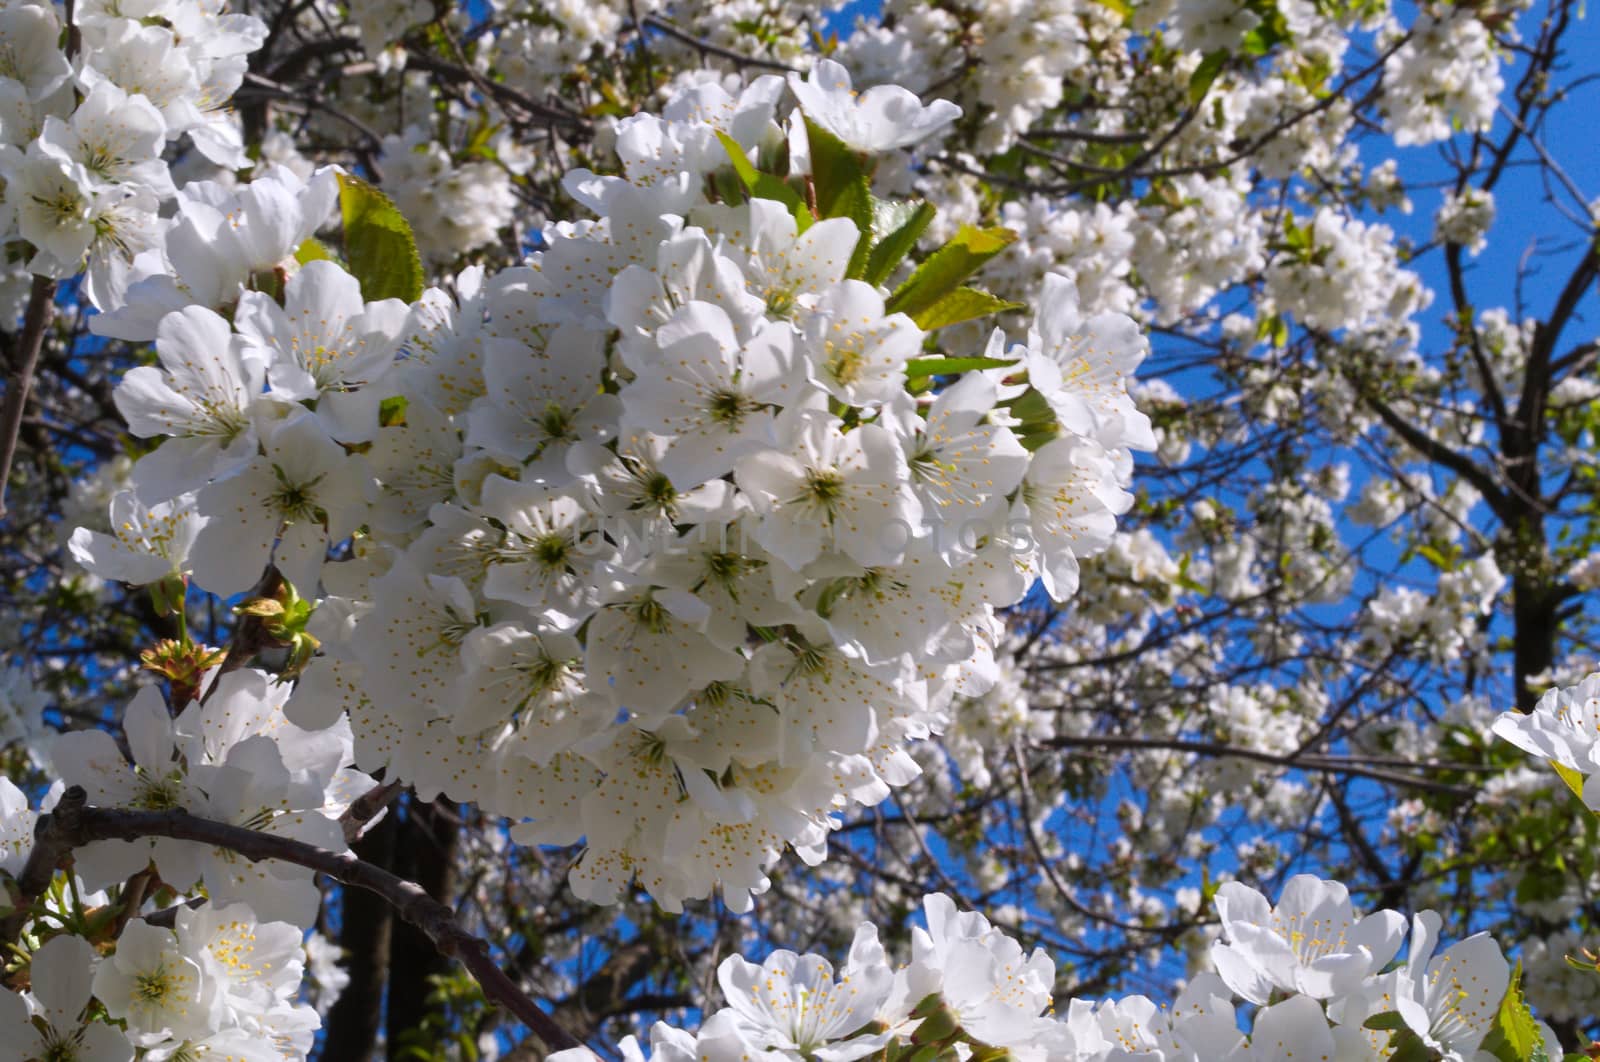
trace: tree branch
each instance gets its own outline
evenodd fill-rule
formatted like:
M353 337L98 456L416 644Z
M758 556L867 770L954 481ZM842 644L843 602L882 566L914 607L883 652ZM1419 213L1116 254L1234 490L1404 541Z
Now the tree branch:
M376 786L351 803L339 820L347 843L354 843L365 831L369 823L390 805L402 790L403 786L400 782L388 782Z
M643 19L644 26L658 31L695 49L703 59L707 54L731 61L740 67L747 66L783 72L798 72L796 68L778 61L749 56L717 45L695 36L670 22L655 16Z
M1477 489L1491 509L1504 521L1511 523L1514 517L1508 498L1489 473L1466 456L1434 438L1408 422L1397 412L1368 388L1361 387L1362 398L1378 417L1406 443L1426 458L1455 472Z
M489 80L468 67L456 64L419 52L410 52L407 57L407 68L425 71L459 82L470 82L487 96L491 97L503 106L509 104L521 110L533 119L555 125L569 126L584 134L592 133L592 123L583 116L540 103L512 86Z
M6 390L0 408L0 520L6 516L5 496L27 400L36 370L44 332L51 320L57 283L54 279L37 275L33 279L15 362L10 368Z
M196 817L184 811L139 811L86 806L87 794L81 786L68 788L53 812L40 817L35 829L35 847L19 879L26 906L44 890L57 867L73 849L98 840L133 841L149 837L169 837L231 850L254 862L271 858L320 872L341 883L377 894L393 907L398 916L424 933L442 955L458 959L478 982L487 997L525 1024L551 1051L583 1046L578 1040L560 1026L491 959L486 942L461 928L449 907L435 900L417 885L345 852L336 852L284 837ZM15 919L27 919L25 910L7 919L7 930Z

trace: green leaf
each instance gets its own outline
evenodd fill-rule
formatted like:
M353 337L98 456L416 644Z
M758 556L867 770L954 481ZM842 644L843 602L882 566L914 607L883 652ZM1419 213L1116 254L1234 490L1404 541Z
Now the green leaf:
M1226 65L1230 54L1225 50L1217 50L1206 54L1199 65L1191 75L1188 88L1188 98L1191 105L1198 105L1204 98Z
M1018 434L1019 441L1026 451L1034 453L1060 436L1059 428L1052 426L1035 431Z
M1035 388L1030 387L1021 395L1001 405L1011 410L1011 415L1021 422L1021 428L1025 431L1032 431L1046 425L1054 426L1056 420L1054 411L1043 394Z
M1389 1032L1388 1055L1389 1062L1429 1062L1436 1057L1428 1048L1418 1034L1408 1027L1399 1013L1391 1011L1370 1016L1363 1024L1364 1029Z
M865 273L873 220L873 204L870 181L871 172L864 157L826 130L806 119L807 139L811 157L812 180L817 211L821 218L848 217L855 223L860 233L846 276L860 279Z
M960 1018L946 1006L941 1006L923 1020L912 1034L911 1039L914 1044L936 1043L951 1039L960 1028Z
M961 287L951 292L933 304L911 316L918 326L927 332L965 321L1023 308L1023 304L1005 300L986 292L970 287Z
M871 232L872 204L870 193L870 173L865 158L827 130L806 119L805 123L811 159L811 172L817 208L821 217L851 216L866 235Z
M1275 45L1290 41L1292 37L1286 19L1275 3L1267 2L1249 3L1248 8L1258 15L1259 23L1245 34L1240 48L1245 54L1255 57L1266 56Z
M1425 559L1437 569L1444 572L1451 572L1456 567L1453 555L1456 551L1453 549L1447 553L1427 544L1421 544L1416 547L1417 553Z
M911 209L911 204L876 201L874 213L874 234L880 234L870 252L862 279L873 285L882 284L912 249L921 235L937 214L937 209L925 201ZM907 215L897 220L889 216L892 212L903 213ZM877 209L880 203L884 210ZM900 212L893 208L903 208Z
M1582 800L1584 783L1583 776L1578 772L1552 759L1551 764L1558 776L1577 797Z
M411 228L391 199L365 181L347 174L339 174L340 199L347 256L351 273L358 279L364 299L371 302L393 297L412 303L422 295L424 277L423 268Z
M334 256L327 247L314 237L309 237L298 247L294 253L295 260L302 265L315 260L334 260Z
M1519 960L1513 969L1506 993L1503 998L1493 1026L1479 1048L1503 1062L1532 1062L1536 1052L1543 1054L1540 1031L1523 997L1520 985L1522 968Z
M904 312L914 317L956 289L985 263L1002 251L1016 239L1016 233L1004 228L980 229L964 224L949 242L929 256L893 294L886 304L886 312Z
M1388 1058L1388 1062L1433 1062L1438 1057L1416 1033L1408 1029L1394 1031L1391 1035L1390 1044L1391 1053Z
M906 375L910 379L927 376L960 374L971 371L1015 366L1017 362L1007 360L979 357L966 357L954 358L939 357L911 359L907 362L905 368Z
M383 399L379 406L379 425L385 427L406 424L406 412L408 405L408 399L403 395L397 395Z
M1060 436L1060 427L1055 412L1042 392L1031 386L1021 395L1003 404L1019 422L1015 431L1023 447L1030 452L1036 451Z
M749 160L744 151L729 135L719 130L716 134L728 155L735 172L751 196L780 202L787 206L797 222L797 231L802 232L809 228L814 218L798 191L777 175L758 170Z

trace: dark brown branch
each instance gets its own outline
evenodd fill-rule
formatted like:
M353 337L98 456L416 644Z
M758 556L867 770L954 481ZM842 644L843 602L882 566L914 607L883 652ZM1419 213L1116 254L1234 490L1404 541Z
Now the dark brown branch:
M242 97L247 100L255 91L270 99L296 102L309 109L318 110L349 127L358 134L373 148L381 147L382 137L366 123L327 101L318 94L303 87L297 89L253 73L245 73L245 83L247 87L234 94L236 100Z
M36 370L44 333L51 320L57 283L54 279L36 275L33 280L14 363L9 368L6 391L0 406L0 520L6 516L5 497L26 405Z
M266 75L270 80L281 83L290 81L300 75L309 64L315 60L350 53L360 53L363 47L355 37L332 36L308 41L278 61ZM265 49L256 55L266 55Z
M1477 489L1491 509L1503 520L1510 522L1515 518L1509 499L1489 473L1466 456L1442 443L1407 421L1389 405L1366 388L1362 388L1364 401L1382 421L1404 441L1424 457L1455 472Z
M354 843L362 834L373 819L393 802L404 786L398 782L390 782L376 786L351 803L339 820L347 843Z
M798 72L796 68L778 61L749 56L719 46L695 36L672 23L655 16L643 19L644 26L658 31L695 49L703 57L710 55L725 59L741 66L748 66L782 72Z
M404 1058L403 1048L412 1042L437 1004L434 995L435 979L449 973L449 961L433 947L428 934L401 920L390 924L388 982L385 1005L386 1037L391 1058ZM452 807L443 801L428 803L413 798L405 805L404 816L397 821L391 870L442 903L450 904L457 888L457 853L460 837L460 822Z
M1061 128L1044 128L1029 131L1022 138L1026 140L1065 140L1090 143L1119 145L1143 143L1149 136L1149 132L1102 133Z
M1343 100L1350 100L1352 87L1382 69L1386 61L1410 39L1409 32L1393 42L1370 64L1344 79L1340 86L1306 107L1293 111L1255 137L1229 145L1229 153L1213 161L1140 169L1144 164L1159 155L1200 112L1199 104L1189 106L1160 139L1142 151L1127 164L1116 167L1103 167L1057 155L1024 141L1025 149L1091 176L1056 184L1041 184L969 167L952 155L942 155L931 160L950 169L1006 186L1017 187L1045 195L1075 195L1118 180L1146 180L1216 172L1246 160L1281 134Z
M555 125L569 126L585 134L592 132L592 123L580 115L540 103L509 85L488 80L470 68L445 61L419 51L408 53L407 69L423 70L457 82L470 82L486 95L490 96L503 105L510 105L522 111L533 119Z
M196 817L184 811L139 811L86 806L87 794L81 786L67 789L54 811L41 817L36 825L34 849L18 880L26 907L44 891L56 869L73 849L98 840L134 841L152 836L195 842L232 851L254 862L270 858L317 871L345 885L375 893L389 903L400 918L425 933L440 954L458 959L479 983L487 999L502 1006L553 1050L581 1047L581 1043L558 1024L491 959L486 942L460 927L452 910L412 883L345 852L336 852L284 837ZM25 909L7 919L6 929L27 918Z
M1463 248L1455 243L1445 247L1445 256L1451 293L1455 309L1458 332L1465 332L1468 342L1467 346L1478 372L1498 430L1504 432L1509 424L1508 411L1499 383L1484 351L1481 335L1474 319L1472 305L1466 287L1462 259Z
M1576 312L1579 304L1600 276L1600 248L1592 242L1587 251L1569 276L1561 291L1548 319L1538 324L1529 355L1523 391L1518 406L1518 416L1524 429L1533 437L1538 437L1550 385L1550 369L1556 343Z
M1600 358L1600 342L1591 341L1582 344L1552 362L1550 368L1553 377L1559 378L1569 374L1576 374L1588 372Z
M325 1031L321 1058L330 1062L347 1059L368 1059L378 1057L374 1053L383 1024L383 1003L392 966L390 946L393 911L380 897L360 890L340 890L338 942L345 955L345 969L350 980L324 1018ZM364 861L386 867L392 866L397 828L396 817L387 815L354 844L353 851Z

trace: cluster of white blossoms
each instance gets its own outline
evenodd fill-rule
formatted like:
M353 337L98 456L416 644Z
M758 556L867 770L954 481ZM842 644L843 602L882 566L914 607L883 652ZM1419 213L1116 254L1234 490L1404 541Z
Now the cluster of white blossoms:
M65 784L83 786L94 806L158 811L179 808L205 819L258 830L338 852L346 846L338 819L353 799L374 786L372 780L352 767L353 743L347 722L312 733L288 723L282 709L291 689L260 670L243 669L212 676L198 698L173 718L158 688L143 688L124 712L123 727L133 762L126 760L109 734L96 728L63 734L52 749L55 766ZM80 848L75 855L75 871L88 888L97 890L122 882L153 862L167 885L187 893L202 883L212 903L245 903L262 918L308 927L315 921L322 897L310 870L273 861L250 863L226 851L191 841L152 838L140 841L101 840Z
M517 206L508 169L494 161L479 159L457 164L443 145L432 139L422 127L413 125L403 134L383 138L383 186L408 219L416 219L414 230L418 246L431 260L445 261L492 243Z
M1385 61L1381 108L1388 120L1396 145L1425 144L1449 138L1458 129L1481 131L1491 123L1504 83L1494 40L1484 20L1469 10L1453 7L1423 9L1411 27L1404 31L1391 17L1384 34L1399 45Z
M1498 945L1482 932L1440 949L1441 919L1428 910L1412 917L1405 961L1395 962L1406 937L1406 918L1388 909L1360 916L1343 885L1302 874L1288 880L1276 904L1238 881L1221 885L1214 900L1221 933L1208 950L1211 969L1197 974L1170 1008L1136 996L1054 1005L1055 963L1042 951L1029 952L979 913L961 911L943 894L924 898L925 926L913 927L910 962L892 966L873 925L860 925L844 965L779 949L758 964L736 955L723 961L717 973L724 1003L694 1032L657 1024L647 1050L630 1036L620 1045L622 1057L739 1062L754 1058L849 1060L930 1047L967 1054L1002 1048L1021 1062L1100 1062L1133 1057L1171 1062L1275 1062L1287 1058L1383 1059L1412 1051L1447 1060L1485 1059L1498 1038L1520 1035L1560 1058L1556 1036L1528 1013ZM298 1001L306 968L302 918L268 921L266 887L231 892L224 860L188 842L156 840L138 854L172 884L198 863L209 896L126 922L108 955L81 938L95 911L112 910L93 882L112 859L92 845L76 868L85 876L55 896L61 908L23 928L29 990L0 993L0 1025L28 1058L105 1062L217 1056L260 1062L306 1058L319 1023L316 1009ZM263 674L227 673L170 725L158 697L143 695L128 712L136 768L86 734L64 736L67 775L95 785L98 804L153 809L193 807L224 817L214 799L256 808L252 827L304 836L293 824L337 809L338 773L348 773L348 739L301 732L285 721ZM16 875L27 858L34 816L13 786L0 781L1 870ZM291 763L291 785L225 796L221 774L276 755ZM582 1047L552 1056L562 1062L590 1062L593 1052ZM1600 699L1585 686L1590 710Z
M136 918L123 927L114 952L102 957L88 940L65 932L53 932L27 955L28 991L0 991L0 1033L9 1058L71 1062L131 1062L135 1055L144 1060L225 1058L242 1062L280 1062L307 1057L320 1023L315 1009L297 1001L304 969L300 927L282 922L263 922L246 905L216 906L177 909L172 928Z
M1409 586L1383 586L1367 606L1361 620L1363 639L1377 651L1386 652L1411 643L1435 660L1447 661L1480 647L1486 638L1481 629L1481 618L1490 612L1497 597L1507 581L1492 556L1486 554L1440 574L1432 594Z
M1495 200L1491 192L1473 188L1468 188L1459 193L1448 191L1435 217L1435 230L1437 238L1446 243L1465 246L1475 257L1487 244L1487 234L1495 219Z
M226 104L245 76L247 54L262 45L267 26L254 16L223 13L223 5L192 0L152 0L129 9L114 3L75 4L70 34L54 5L33 0L13 0L0 8L0 44L7 58L0 79L5 114L0 123L0 175L6 183L0 206L0 238L26 241L34 248L28 269L50 277L71 276L88 264L88 293L97 304L114 299L124 285L131 258L158 243L163 225L156 211L175 189L164 154L169 143L184 137L209 160L229 168L247 165L239 129Z
M307 1058L320 1024L319 1011L302 1000L307 931L318 919L322 896L310 869L273 860L252 862L234 851L195 841L153 837L136 841L98 840L77 848L67 876L59 877L34 908L6 914L20 920L19 945L9 965L27 970L28 994L0 991L0 1030L22 1059L116 1062L220 1057L249 1062L282 1062ZM60 735L49 749L58 780L42 800L41 813L54 810L67 785L80 786L96 807L158 812L181 809L197 817L339 852L347 847L339 816L375 783L351 767L353 743L347 723L313 733L289 724L281 710L290 690L259 670L210 671L193 698L174 719L159 688L145 687L122 714L127 756L107 732L93 728ZM33 853L38 815L12 783L0 778L0 871L19 879ZM318 958L318 1003L326 1007L344 983L331 955ZM159 882L147 892L132 882ZM115 902L107 890L122 885Z
M943 726L957 697L978 696L994 682L1002 609L1039 581L1059 601L1077 591L1079 560L1105 549L1130 504L1131 451L1155 445L1125 386L1147 343L1125 315L1080 315L1072 282L1052 274L1026 341L1012 346L998 330L980 350L945 351L932 333L1010 306L959 281L1010 241L1005 231L965 228L917 270L900 264L934 211L868 195L875 162L938 132L960 112L889 86L855 94L843 68L824 60L808 79L759 78L736 95L707 82L618 127L619 177L576 170L565 183L596 219L550 224L529 263L487 277L473 269L415 302L367 299L354 275L306 250L340 194L334 175L271 170L236 192L199 184L180 195L179 218L97 330L154 343L159 364L130 370L114 396L134 435L161 443L133 466L109 533L77 531L73 553L97 576L143 584L185 576L222 598L256 586L270 561L300 602L321 599L302 640L301 677L270 696L306 732L347 727L358 767L516 820L521 842L586 846L570 878L580 897L613 903L634 880L666 907L720 888L742 910L786 847L819 861L839 811L878 801L919 773L906 745ZM338 812L328 789L353 760L342 752L315 774L322 787L273 789L268 805L313 826ZM180 805L210 813L235 748L187 765ZM138 765L165 778L174 742L163 738ZM296 780L295 755L279 740L282 767Z
M1289 246L1268 266L1265 289L1276 310L1289 313L1308 328L1331 332L1339 329L1370 330L1408 320L1432 299L1417 273L1398 268L1393 232L1385 225L1362 223L1325 206L1299 224L1285 223Z
M1040 950L1030 953L979 913L961 911L942 893L924 898L925 927L913 927L911 962L891 967L874 924L861 924L842 969L816 955L777 950L758 965L734 955L717 972L726 1007L710 1014L696 1033L657 1023L647 1048L631 1037L620 1045L628 1061L696 1059L706 1062L819 1059L836 1062L875 1057L1007 1057L1023 1062L1280 1062L1285 1059L1486 1058L1494 1037L1508 1035L1502 1010L1520 1011L1521 1033L1543 1043L1547 1057L1561 1057L1553 1032L1529 1017L1512 985L1511 968L1492 939L1481 933L1439 950L1441 918L1429 910L1413 917L1406 961L1391 965L1406 939L1406 919L1390 910L1358 917L1342 884L1302 875L1289 879L1277 904L1239 882L1226 883L1215 894L1222 935L1210 950L1214 971L1200 972L1170 1008L1141 995L1053 1006L1054 962ZM593 1062L595 1054L582 1047L550 1056L557 1062ZM1237 1000L1254 1005L1254 1012L1236 1013Z

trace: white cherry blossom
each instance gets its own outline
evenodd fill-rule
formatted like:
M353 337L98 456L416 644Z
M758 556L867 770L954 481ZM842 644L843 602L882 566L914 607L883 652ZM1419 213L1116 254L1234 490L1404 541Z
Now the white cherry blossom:
M1275 990L1301 993L1312 999L1327 999L1356 989L1363 978L1380 970L1398 952L1404 933L1404 919L1395 912L1384 910L1359 918L1354 913L1344 885L1302 874L1291 877L1274 907L1258 892L1238 882L1225 883L1217 892L1217 908L1222 924L1224 939L1212 945L1211 954L1220 975L1230 988L1249 1001L1266 1005Z
M858 94L845 67L829 59L818 60L808 79L789 74L789 86L807 117L857 151L870 154L913 145L937 133L962 115L961 107L942 99L925 106L914 93L896 85L878 85Z

